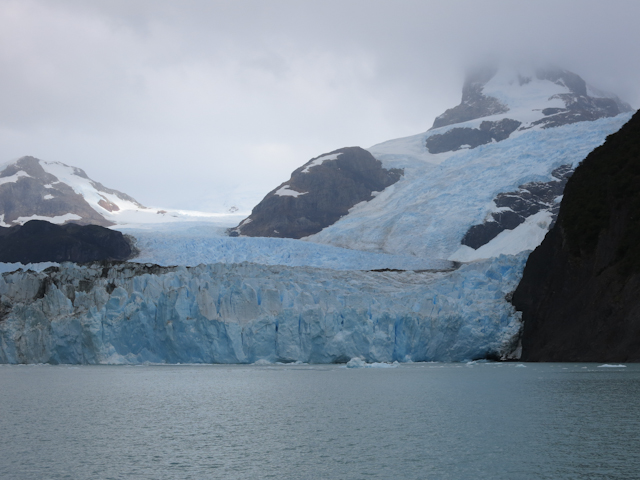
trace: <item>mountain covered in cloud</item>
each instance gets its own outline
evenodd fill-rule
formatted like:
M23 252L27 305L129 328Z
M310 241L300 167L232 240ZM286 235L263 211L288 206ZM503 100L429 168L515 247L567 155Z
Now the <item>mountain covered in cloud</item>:
M631 107L614 95L602 92L588 85L579 75L559 68L527 69L484 67L470 72L464 84L461 103L436 118L431 129L421 134L385 142L366 149L380 164L379 171L396 172L397 180L380 189L341 205L347 211L316 233L310 235L308 230L292 227L286 230L252 229L251 224L308 225L312 215L329 219L328 210L335 211L340 197L330 183L335 179L326 173L330 167L343 169L351 161L345 150L339 150L317 157L293 172L291 179L273 190L233 232L241 235L305 237L308 241L361 250L463 261L493 257L502 253L513 254L536 247L555 219L565 183L577 164L609 134L617 130L628 118ZM329 191L334 202L310 202L323 189Z
M608 117L633 110L629 104L619 99L616 95L604 92L590 86L577 74L560 68L499 69L495 66L485 66L471 71L464 82L461 104L446 111L435 119L432 129L492 116L503 116L504 132L498 132L493 138L500 141L497 137L509 137L508 131L516 130L515 121L525 128L538 125L547 128L583 121L589 121L604 117ZM484 127L483 131L489 131L490 127Z

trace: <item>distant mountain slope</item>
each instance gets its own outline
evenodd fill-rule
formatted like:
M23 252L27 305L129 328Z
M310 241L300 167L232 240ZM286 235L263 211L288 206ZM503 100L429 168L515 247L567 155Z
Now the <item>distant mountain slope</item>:
M567 184L556 224L547 235L541 245L530 255L521 281L513 296L513 303L523 314L522 360L531 361L584 361L613 362L640 361L640 113L636 113L630 121L586 157Z
M60 224L70 222L108 226L115 223L109 218L112 213L128 209L141 210L146 208L131 197L121 192L105 187L101 184L90 179L83 170L57 162L46 162L26 155L0 172L0 226L20 225L29 220L38 219Z
M361 202L370 200L377 194L397 181L403 173L400 169L387 169L367 151L358 147L347 147L324 154L311 160L293 172L290 179L272 191L253 209L252 214L237 227L231 231L231 235L295 238L311 235L334 223L341 217L348 214L350 208Z
M198 221L209 222L235 216L231 214L217 214L204 212L145 207L129 195L107 187L100 183L91 179L82 169L59 162L49 162L26 156L13 163L3 166L0 172L0 227L21 225L30 220L43 220L58 224L72 223L108 226L114 225L170 223L184 221Z

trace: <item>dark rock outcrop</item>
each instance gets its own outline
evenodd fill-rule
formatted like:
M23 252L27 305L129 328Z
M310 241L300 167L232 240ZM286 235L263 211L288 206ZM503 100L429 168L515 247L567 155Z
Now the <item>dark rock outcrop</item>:
M430 153L434 154L458 150L464 147L472 149L482 145L507 139L521 124L519 121L510 119L501 119L503 120L493 122L489 121L483 121L477 129L469 128L454 128L443 134L432 135L426 141L426 146Z
M262 236L267 237L299 238L314 234L331 225L348 213L349 209L358 203L371 200L374 192L380 192L400 179L403 170L383 168L381 162L373 157L369 152L359 147L347 147L316 157L294 171L290 179L272 191L253 209L252 214L234 229L230 230L230 235Z
M548 108L541 110L545 117L539 120L532 122L532 125L540 125L544 128L550 128L583 121L591 121L606 117L612 117L621 113L615 100L610 98L597 98L572 94L558 94L551 98L560 98L565 104L565 108Z
M493 66L484 66L468 73L463 86L462 99L460 104L446 111L435 119L431 129L464 122L483 117L508 112L509 108L494 97L484 95L483 90L484 85L497 73L497 67Z
M551 99L558 98L565 104L565 108L546 108L541 111L546 117L531 123L532 126L539 125L545 128L550 128L583 121L591 121L607 117L612 117L624 112L631 111L631 107L615 96L610 98L589 96L586 83L579 75L569 71L557 68L550 68L546 69L538 69L535 76L541 80L547 80L568 88L569 93L554 95Z
M500 233L505 230L512 230L525 221L526 218L543 210L550 211L552 215L552 226L555 222L560 205L556 200L563 192L568 179L573 171L571 165L564 165L553 170L551 175L557 179L549 182L532 182L521 185L517 191L498 194L494 200L495 205L502 210L491 214L491 219L470 228L460 243L476 249L488 243Z
M45 221L33 220L24 224L7 228L0 227L0 262L14 263L61 262L67 261L81 263L105 260L125 260L132 257L136 252L130 241L120 232L96 225L80 225L74 224L56 225Z
M513 296L513 305L523 313L522 361L582 361L615 362L640 361L640 114L636 113L620 131L608 137L605 143L589 154L568 181L556 224L529 258L522 279Z

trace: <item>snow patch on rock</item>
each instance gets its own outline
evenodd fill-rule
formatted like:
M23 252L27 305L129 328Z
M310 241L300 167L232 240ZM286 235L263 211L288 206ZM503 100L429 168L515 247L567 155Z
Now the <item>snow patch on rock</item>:
M49 217L37 215L33 215L28 217L19 217L16 219L16 223L23 224L31 220L43 220L52 223L60 225L70 221L75 221L83 219L78 214L69 213L64 215Z
M26 177L30 177L27 173L21 170L22 171L19 171L13 175L5 177L0 177L0 185L17 182L20 178Z
M304 195L309 192L298 192L294 190L290 189L288 185L284 185L279 189L275 192L275 195L282 196L288 196L297 197L303 195Z
M309 173L309 169L322 164L323 162L331 160L336 160L341 153L336 153L338 154L328 154L311 161L311 163L304 168L301 172L302 173Z

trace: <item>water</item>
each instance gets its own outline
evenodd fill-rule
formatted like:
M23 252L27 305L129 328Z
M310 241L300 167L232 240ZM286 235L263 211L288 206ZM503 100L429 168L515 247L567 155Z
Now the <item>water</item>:
M640 364L620 368L600 368L595 364L487 364L413 364L391 369L348 369L338 366L22 366L0 366L0 479L29 479L510 479L628 479L640 477Z

